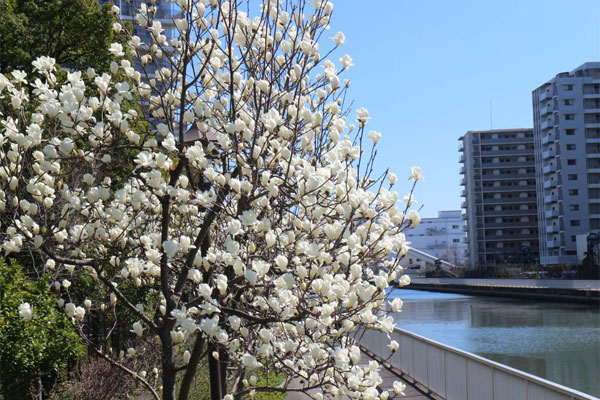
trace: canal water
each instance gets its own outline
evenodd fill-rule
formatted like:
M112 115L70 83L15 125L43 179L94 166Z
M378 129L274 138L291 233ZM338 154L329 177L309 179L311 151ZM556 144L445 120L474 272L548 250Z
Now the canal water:
M598 307L583 304L543 302L528 300L496 298L400 289L396 289L390 294L390 298L399 297L404 301L402 311L394 316L398 327L436 341L495 361L600 398L600 311Z

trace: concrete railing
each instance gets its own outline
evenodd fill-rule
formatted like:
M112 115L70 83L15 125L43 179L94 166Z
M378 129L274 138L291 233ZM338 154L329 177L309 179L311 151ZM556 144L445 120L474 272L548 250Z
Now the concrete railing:
M390 365L437 395L449 400L573 400L577 399L600 400L592 396L467 352L459 350L400 329L396 329L390 336L400 344L399 348L388 360ZM391 354L388 345L390 340L381 331L367 330L360 339L360 343L364 350L377 358L386 359Z
M411 281L416 284L452 285L478 286L485 287L529 288L573 289L578 290L600 290L600 280L570 280L548 279L491 279L447 278L416 278Z

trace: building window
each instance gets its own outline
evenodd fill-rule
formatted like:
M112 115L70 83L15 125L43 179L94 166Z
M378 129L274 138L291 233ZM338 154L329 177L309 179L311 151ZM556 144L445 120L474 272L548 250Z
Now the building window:
M578 189L569 189L568 192L569 195L574 196L578 195Z
M574 104L574 99L564 99L564 105L566 106L570 106Z
M575 129L566 129L565 132L566 135L575 135Z
M571 240L572 242L576 242L576 235L571 235Z
M573 204L569 205L569 210L572 211L578 211L579 209L579 205L577 204Z
M460 239L456 238L454 240L453 238L453 243L459 243L460 241Z
M565 91L572 91L574 87L574 85L572 84L566 84L564 85L563 86Z
M566 144L566 150L576 150L576 144Z
M564 119L567 120L575 120L575 114L564 114Z
M453 230L454 229L458 229L459 227L459 225L452 225Z
M572 181L576 181L577 179L577 174L568 174L568 180Z
M570 226L580 226L580 221L578 220L570 220Z
M567 161L567 165L573 166L576 165L576 159L568 159Z

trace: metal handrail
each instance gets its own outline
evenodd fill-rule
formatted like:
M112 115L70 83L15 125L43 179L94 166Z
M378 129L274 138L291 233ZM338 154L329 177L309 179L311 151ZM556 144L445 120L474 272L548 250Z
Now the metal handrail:
M598 398L502 364L452 347L396 327L391 336L399 335L396 339L400 342L400 349L391 357L385 345L388 341L384 339L386 334L375 330L369 330L362 335L360 342L362 347L370 353L382 359L386 359L389 364L425 387L430 391L445 399L473 399L477 400L481 397L468 396L473 391L486 390L485 382L475 381L481 385L477 388L469 387L470 379L468 369L484 366L479 370L480 374L485 368L490 368L491 385L487 385L487 391L484 397L492 399L509 398L513 400L525 400L546 398L580 400L599 400ZM449 353L465 361L464 382L449 381L447 375L456 373L445 364ZM516 380L523 385L523 390L521 395L516 394L517 383L508 387L501 386L501 380L508 378L502 374L507 375L509 380ZM449 392L451 383L464 389L463 397L452 396ZM409 345L410 363L402 362L402 354L407 350L402 347L403 343ZM442 352L443 362L434 362L432 366L428 360L437 352ZM425 347L418 355L415 349L415 342L421 342ZM424 376L419 377L417 362L421 363L421 370L424 366ZM437 375L438 382L430 375ZM499 380L496 388L494 379ZM441 384L441 375L443 375L443 384ZM379 340L374 335L382 336ZM499 371L496 375L493 371ZM476 364L470 367L471 363ZM410 343L405 342L410 339Z

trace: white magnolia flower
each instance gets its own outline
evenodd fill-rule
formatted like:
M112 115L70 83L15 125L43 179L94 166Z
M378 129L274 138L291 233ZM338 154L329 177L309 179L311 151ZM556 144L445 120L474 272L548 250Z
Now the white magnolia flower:
M142 325L139 321L138 321L133 324L133 329L129 331L137 335L137 337L142 337L144 329Z
M339 61L342 65L342 69L346 70L347 69L354 65L353 62L352 58L347 54L345 55L339 59Z
M407 204L408 208L409 207L415 203L417 202L412 194L408 194L404 196L404 200Z
M396 395L399 395L404 396L404 392L406 389L406 385L403 383L399 381L395 381L393 384L393 389Z
M390 185L394 185L397 180L397 178L396 174L392 173L389 173L387 177L389 181Z
M399 347L399 343L397 341L393 340L389 343L388 347L389 347L391 352L394 353Z
M374 144L378 144L377 143L381 137L382 136L380 132L374 131L370 131L368 135L368 137L372 140Z
M413 228L418 226L421 220L419 213L415 210L410 210L408 214L407 213L407 218Z
M398 282L398 286L403 287L401 286L406 286L410 284L410 277L407 275L402 275L399 280Z
M403 303L403 301L399 298L395 298L389 303L391 307L392 308L390 308L392 312L397 312L401 310Z
M344 33L340 31L335 34L335 35L332 39L334 42L336 46L341 46L339 45L344 44L346 39Z
M409 180L414 180L416 181L423 178L421 177L423 176L421 168L417 166L413 166L412 168L411 166L411 175L409 178Z
M369 116L368 110L365 108L359 108L357 111L357 121L361 127L365 125L368 121L370 119Z
M180 247L178 243L174 241L168 240L162 243L163 250L164 250L167 255L168 258L173 258L180 249Z
M29 303L26 302L19 305L19 316L20 316L22 320L27 321L31 320L33 317L33 312L32 308Z

